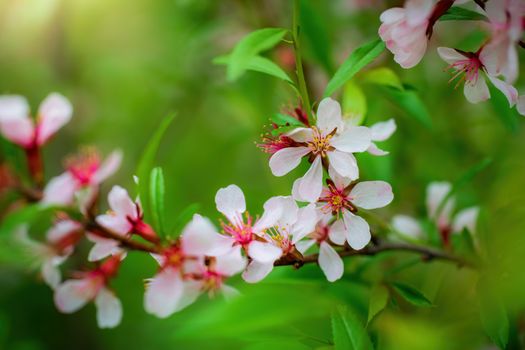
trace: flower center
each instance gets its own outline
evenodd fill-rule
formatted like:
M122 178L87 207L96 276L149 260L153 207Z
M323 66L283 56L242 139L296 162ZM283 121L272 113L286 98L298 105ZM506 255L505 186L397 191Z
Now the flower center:
M235 239L237 243L243 246L248 244L253 240L252 217L246 212L246 218L245 222L241 217L238 218L237 223L231 223L227 224L222 221L221 225L225 233L231 235Z
M313 239L319 244L328 239L329 229L330 228L326 225L322 224L318 224L315 229L315 230L311 235L312 239Z
M449 83L457 79L456 88L458 87L460 83L464 81L467 84L475 85L479 78L479 72L483 67L483 65L477 54L471 54L463 60L457 61L450 65L447 69L454 71L452 77L449 81Z
M268 229L265 231L266 235L274 244L278 246L283 250L283 254L285 255L293 249L293 245L290 239L289 229L284 226L278 226L278 225Z
M70 174L82 185L89 185L91 182L93 176L99 168L101 163L100 157L98 153L92 148L84 148L78 155L70 157L66 160L66 167Z
M308 142L308 146L311 151L315 156L319 155L323 157L326 157L327 152L333 150L333 147L329 144L333 134L323 135L317 127L313 126L312 128L313 132L313 136L312 140Z
M165 262L163 267L169 266L173 267L177 267L177 268L181 266L184 260L184 256L183 253L179 247L174 246L167 249L164 253L165 258Z
M338 189L333 183L328 184L328 189L325 193L324 196L319 199L319 201L326 203L322 208L323 212L327 213L331 212L335 215L341 213L342 209L347 209L352 212L356 212L357 210L355 206L350 202L350 197L345 194L345 189Z

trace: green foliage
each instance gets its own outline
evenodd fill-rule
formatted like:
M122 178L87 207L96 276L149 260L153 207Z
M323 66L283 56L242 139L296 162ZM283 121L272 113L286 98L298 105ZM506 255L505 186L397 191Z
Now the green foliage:
M474 11L461 7L453 6L442 16L438 19L441 21L449 21L453 20L460 21L468 21L472 20L476 21L480 20L481 21L488 21L487 17L482 14L478 12Z
M401 89L387 85L380 88L384 95L386 97L395 105L405 112L405 114L421 123L423 125L428 128L432 128L432 120L427 108L420 98L417 92L409 86L405 86Z
M32 223L44 217L50 217L59 208L52 206L43 205L39 203L36 203L21 207L17 210L13 211L4 217L3 216L2 221L0 227L0 237L12 234L18 226L22 225L26 225L31 226Z
M161 237L165 235L165 189L164 178L162 168L157 167L152 169L150 176L150 200L151 210L154 227L156 231Z
M323 95L325 97L331 96L336 90L342 86L357 73L381 54L385 48L384 42L380 39L377 39L373 41L363 45L354 50L338 69L327 85Z
M294 83L293 81L284 70L275 63L269 59L261 56L253 56L246 60L245 66L245 70L255 71L275 77L290 83L293 87ZM230 56L226 55L224 56L220 56L214 59L213 62L214 64L225 65L229 66L231 61Z
M173 238L177 237L181 232L184 226L190 221L194 214L200 211L201 205L197 203L193 203L184 208L176 217L173 225L173 229L171 230Z
M233 81L240 77L251 63L256 55L277 45L283 38L288 31L287 29L277 28L264 28L250 33L241 40L237 44L229 57L229 63L227 69L227 74L228 80Z
M419 307L429 307L433 306L432 301L428 300L426 296L415 288L411 286L393 281L392 286L394 289L403 299L412 304Z
M370 294L367 323L368 323L387 306L389 299L389 289L382 285L377 285L372 288Z
M300 127L304 127L304 124L297 119L289 115L281 113L276 113L271 116L270 120L278 125L282 126L287 125Z
M340 307L332 314L332 327L334 346L335 350L373 350L373 346L369 338L364 326L357 316L350 310L344 307Z
M399 77L392 69L385 67L380 67L368 71L363 73L361 78L363 82L383 86L391 87L401 91L405 90Z
M365 95L362 89L352 80L350 80L345 84L344 88L341 102L342 106L343 117L355 119L356 125L361 125L366 117L367 109L367 100Z
M482 278L478 284L477 292L481 322L486 333L493 342L501 349L505 349L509 338L509 321L507 313L503 303L498 295L494 293L493 288L486 278Z
M151 169L153 168L157 151L164 135L169 126L175 117L175 115L171 115L163 119L156 131L147 144L137 165L136 174L138 178L138 194L140 198L142 207L144 212L147 217L152 217L152 213L150 207L150 176L152 172Z

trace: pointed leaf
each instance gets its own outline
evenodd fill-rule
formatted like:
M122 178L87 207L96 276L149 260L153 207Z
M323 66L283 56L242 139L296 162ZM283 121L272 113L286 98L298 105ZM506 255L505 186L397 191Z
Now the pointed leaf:
M279 43L287 32L287 29L277 28L265 28L263 29L257 30L249 34L239 41L231 53L227 70L227 76L230 81L234 80L241 76L252 59L259 53L273 47Z
M423 307L429 307L433 306L432 302L425 297L422 293L413 287L405 284L395 282L391 285L399 295L408 302L416 306Z
M496 293L494 293L486 278L482 278L478 284L477 292L479 305L480 318L484 329L489 338L501 349L505 349L508 342L509 334L509 321L507 313L503 303Z
M152 169L150 176L150 199L152 218L154 226L156 230L162 237L165 233L164 226L165 228L165 218L164 220L165 206L164 202L165 196L165 189L163 172L160 167L155 167L157 168Z
M333 338L335 350L373 350L373 347L369 337L362 323L356 315L345 307L339 307L336 312L333 313L332 318L332 326Z
M373 41L361 46L352 52L339 68L329 82L324 93L324 97L331 96L336 90L342 86L358 72L382 53L385 48L384 42L380 39L377 39Z
M247 70L258 72L272 76L278 78L287 82L293 85L295 84L285 71L275 63L267 58L260 56L253 56L247 63L244 69ZM224 65L228 65L230 61L230 56L226 55L217 57L213 60L213 64Z
M461 7L453 6L442 16L438 20L443 21L457 20L462 21L475 20L488 21L487 17L482 14L478 12Z
M385 308L388 303L389 297L389 290L385 286L381 285L377 285L371 290L370 295L367 324L379 313Z

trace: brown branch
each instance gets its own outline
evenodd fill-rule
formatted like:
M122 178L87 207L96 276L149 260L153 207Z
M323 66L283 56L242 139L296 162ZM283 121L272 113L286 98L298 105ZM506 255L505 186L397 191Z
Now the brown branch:
M105 228L100 225L93 220L91 220L84 224L86 230L102 237L112 239L119 242L121 247L126 248L131 250L142 251L144 252L158 254L160 251L159 247L146 244L124 237Z
M410 252L421 255L423 261L439 260L448 261L456 264L460 267L469 267L474 268L476 265L472 262L452 254L424 246L402 243L383 243L381 244L367 247L361 250L342 250L337 253L342 257L359 256L373 256L384 252L393 251L401 251ZM281 259L276 262L274 266L284 266L291 265L299 269L303 264L316 263L318 260L319 254L313 254L295 259Z

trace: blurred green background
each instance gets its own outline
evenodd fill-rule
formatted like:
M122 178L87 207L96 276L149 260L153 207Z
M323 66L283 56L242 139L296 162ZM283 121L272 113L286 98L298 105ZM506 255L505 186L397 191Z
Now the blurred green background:
M217 189L235 182L245 191L250 211L258 214L269 196L289 194L293 180L302 170L279 179L271 176L266 156L255 145L273 113L291 108L297 103L295 94L284 82L250 71L234 83L227 82L224 67L211 64L214 57L227 53L248 32L265 27L290 27L291 1L119 0L0 0L0 93L26 95L34 109L49 92L58 91L69 97L75 108L74 119L45 150L47 178L61 173L63 159L83 145L95 145L105 154L118 147L126 153L121 170L104 185L103 192L118 183L133 189L132 177L140 154L163 118L174 112L179 113L161 144L157 162L165 171L169 220L191 203L200 203L200 212L216 221L214 198ZM418 287L437 306L420 310L402 302L379 315L367 328L380 349L485 349L490 342L483 332L474 295L478 278L477 273L440 262L406 265L415 259L411 254L392 254L348 259L344 278L333 284L328 283L317 266L277 269L264 282L250 286L235 278L233 284L241 289L244 296L230 303L203 297L197 303L164 321L143 312L143 279L152 276L156 268L152 258L131 252L113 285L124 305L124 320L114 331L97 329L93 304L73 315L62 315L55 310L51 293L15 255L0 252L0 349L267 349L329 349L332 345L330 316L337 305L346 305L365 321L371 285L380 280L402 281ZM378 213L387 220L396 213L424 216L424 190L429 181L458 179L467 169L490 156L494 163L457 192L460 207L480 204L482 211L478 234L483 235L490 268L490 283L509 309L511 336L509 348L519 349L525 322L525 264L524 120L510 111L497 93L492 101L473 106L466 101L460 88L454 90L435 49L436 44L473 49L484 39L477 23L440 23L424 61L408 72L393 64L391 53L384 53L373 65L391 67L405 83L417 90L426 107L431 127L419 122L426 116L406 114L389 96L371 87L363 87L367 97L367 124L395 117L399 129L383 147L391 152L388 157L359 156L362 180L386 179L394 186L395 202ZM373 2L361 9L357 1L304 1L303 17L306 72L313 100L318 102L330 74L355 47L376 38L380 12L395 3ZM268 55L291 73L289 45L285 43Z

